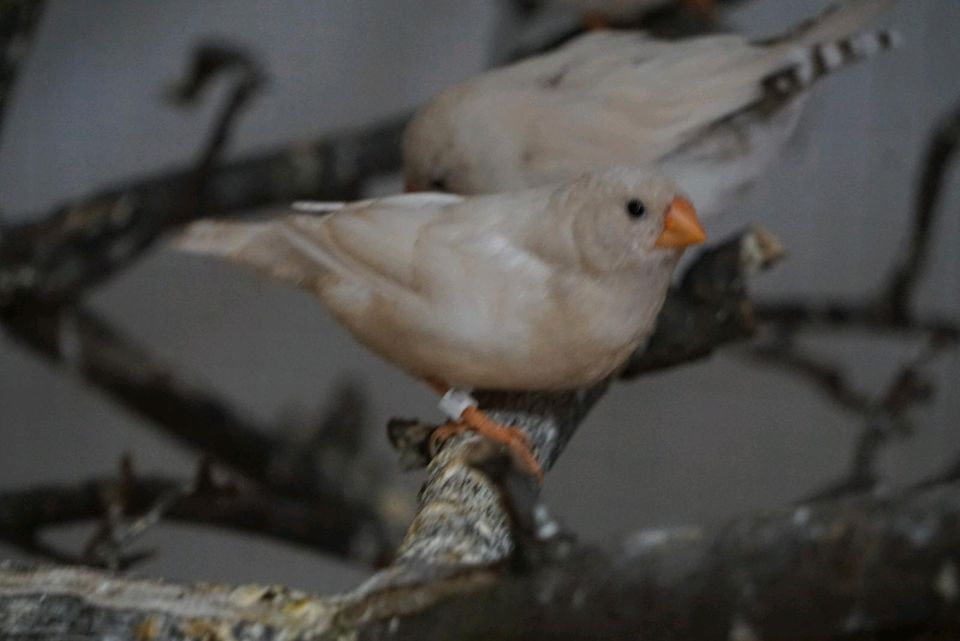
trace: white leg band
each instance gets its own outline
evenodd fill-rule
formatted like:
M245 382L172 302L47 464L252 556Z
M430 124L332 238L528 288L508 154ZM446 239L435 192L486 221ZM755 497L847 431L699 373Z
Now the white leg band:
M438 405L441 411L454 421L459 420L465 410L470 407L474 407L478 405L477 401L470 395L469 391L451 388L441 398Z

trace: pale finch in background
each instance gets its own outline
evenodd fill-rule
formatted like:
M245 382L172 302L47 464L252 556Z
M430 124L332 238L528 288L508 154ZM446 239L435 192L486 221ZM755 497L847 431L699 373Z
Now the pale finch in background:
M469 194L503 191L562 181L578 174L620 165L655 166L683 186L704 218L719 213L732 195L755 180L774 161L795 129L811 85L834 70L894 45L897 37L886 30L856 34L870 20L896 0L848 0L780 37L753 44L740 35L719 35L664 42L637 32L596 32L585 35L553 52L486 73L443 92L418 113L405 132L403 149L407 190L427 189Z
M674 269L685 247L705 240L694 209L672 181L647 171L620 168L580 177L568 183L515 192L471 197L433 193L400 195L349 204L308 203L309 209L330 213L292 214L263 222L200 221L187 227L174 243L182 250L225 257L312 292L366 346L410 373L443 389L557 390L585 387L614 372L653 330ZM515 430L494 425L467 400L449 413L467 426L511 445L537 470Z

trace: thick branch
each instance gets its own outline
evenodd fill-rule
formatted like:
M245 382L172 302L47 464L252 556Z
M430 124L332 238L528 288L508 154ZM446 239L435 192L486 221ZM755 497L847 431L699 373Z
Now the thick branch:
M747 639L803 640L951 638L960 631L960 592L955 559L960 550L960 494L956 486L886 500L864 496L820 507L802 507L740 518L714 531L691 529L642 532L631 538L620 553L611 555L580 549L564 562L548 565L530 575L508 578L492 588L445 600L431 608L395 622L386 618L360 636L364 639L414 639L437 638L480 639L644 639L648 640ZM383 595L383 601L402 602L401 595Z
M51 641L85 638L149 638L155 641L222 638L254 640L341 638L358 630L361 639L606 639L637 638L650 640L749 639L803 640L948 638L960 631L960 591L955 560L960 554L960 486L953 484L893 497L862 496L829 503L744 516L717 528L661 530L636 533L612 553L576 547L563 559L551 561L524 574L509 574L505 565L443 570L385 591L362 589L350 595L322 598L298 594L279 587L178 586L154 581L123 579L93 571L0 564L0 637L42 637Z

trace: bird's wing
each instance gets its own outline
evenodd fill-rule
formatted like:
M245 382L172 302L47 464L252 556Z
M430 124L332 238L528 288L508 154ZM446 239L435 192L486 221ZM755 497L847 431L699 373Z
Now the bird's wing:
M275 279L289 282L320 295L330 276L376 290L415 288L413 276L414 247L422 226L444 216L445 206L462 201L462 197L443 194L411 194L361 202L341 207L326 215L294 214L263 222L200 221L189 226L173 242L179 249L194 253L216 255L253 267Z
M856 35L870 20L893 5L896 0L845 0L786 34L755 44L738 35L718 35L668 42L629 32L598 32L581 37L559 52L517 66L512 76L504 76L513 90L525 82L531 107L542 114L532 120L533 131L524 155L534 173L561 175L572 168L562 166L574 157L602 165L619 161L654 162L699 136L705 130L758 104L768 96L770 82L786 72L802 77L795 95L828 72L893 45L895 38L884 32Z
M693 39L676 43L666 43L631 34L599 33L586 36L579 48L593 56L573 56L571 65L552 78L553 86L530 86L531 108L542 112L542 117L531 119L534 129L526 156L532 164L562 162L564 158L596 159L607 164L621 156L623 160L653 162L686 142L705 128L754 103L762 96L762 80L780 67L784 61L740 37L727 35ZM550 172L548 166L538 168Z

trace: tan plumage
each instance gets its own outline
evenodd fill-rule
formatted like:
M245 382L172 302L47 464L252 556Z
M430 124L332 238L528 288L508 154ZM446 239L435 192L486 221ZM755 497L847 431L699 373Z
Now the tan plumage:
M415 375L456 386L508 389L565 389L589 384L610 373L649 335L666 293L670 276L684 246L704 239L694 214L671 181L645 172L621 169L581 177L569 184L473 198L436 194L409 194L345 205L328 214L294 214L259 223L204 221L190 225L175 244L183 250L223 256L309 290L365 345Z
M776 155L794 129L809 86L831 70L891 45L894 39L886 33L851 35L895 0L850 0L779 39L755 44L738 35L720 35L676 41L657 41L642 33L602 32L587 34L551 53L495 70L443 92L417 115L404 135L405 174L411 189L436 189L469 194L522 188L567 179L580 173L618 165L655 165L683 185L706 217L720 211L730 195L757 177Z

